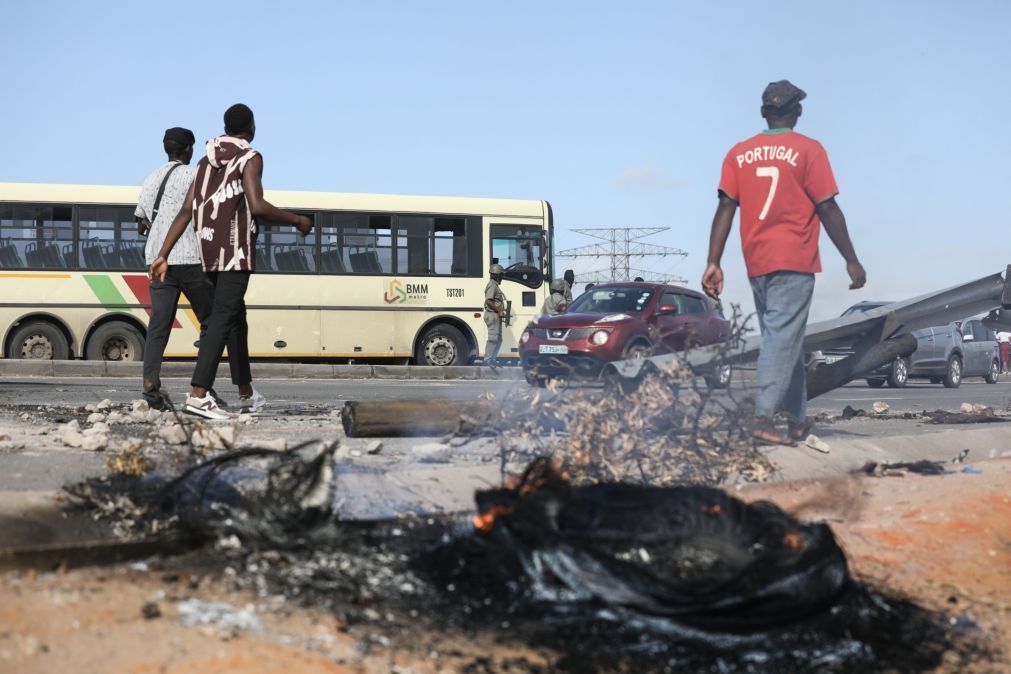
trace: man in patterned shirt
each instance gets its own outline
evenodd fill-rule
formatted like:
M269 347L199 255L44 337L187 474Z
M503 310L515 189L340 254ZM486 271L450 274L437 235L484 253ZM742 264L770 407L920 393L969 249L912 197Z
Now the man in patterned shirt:
M864 286L867 276L854 250L843 214L835 199L838 191L826 152L820 142L793 131L802 113L801 101L807 94L789 81L771 82L763 93L761 113L769 128L733 147L724 159L718 193L719 204L712 223L707 267L702 279L704 291L717 300L723 288L723 274L720 263L736 210L741 206L740 225L743 252L762 335L757 371L757 394L751 434L756 441L771 444L789 444L805 439L811 425L806 416L806 375L803 356L803 337L813 293L815 274L821 271L818 243L821 224L844 259L853 290ZM780 412L789 420L787 436L777 433L773 419Z
M163 280L152 279L149 286L151 307L144 353L143 378L143 397L153 409L161 409L164 403L161 393L160 369L166 345L175 321L180 293L184 293L200 323L202 338L212 307L213 289L202 269L199 249L195 233L187 228L168 257L168 269ZM165 131L162 146L168 157L168 162L159 167L144 180L135 212L140 234L149 236L145 248L146 265L152 264L161 248L173 218L180 210L195 173L190 165L195 139L193 133L186 128L174 127ZM225 406L219 398L218 405Z
M207 142L207 154L200 162L182 209L175 218L158 255L148 270L150 278L164 278L168 267L167 258L193 218L203 266L213 286L213 307L207 331L200 344L197 362L191 382L192 390L184 408L186 412L212 420L230 418L219 407L210 393L227 339L234 333L236 341L234 350L229 340L229 359L232 370L232 380L240 390L240 412L258 412L266 405L266 399L253 388L248 355L248 329L244 296L255 267L255 247L258 219L294 226L303 236L311 231L312 222L308 217L280 210L264 199L262 183L263 158L251 145L256 129L253 113L248 106L240 103L230 107L224 114L225 134Z

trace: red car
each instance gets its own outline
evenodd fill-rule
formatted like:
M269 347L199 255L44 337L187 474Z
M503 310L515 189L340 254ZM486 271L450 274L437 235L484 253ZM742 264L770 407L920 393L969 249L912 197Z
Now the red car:
M562 314L551 316L544 315L529 324L520 339L520 359L529 383L538 383L549 377L568 376L596 378L606 362L683 350L690 347L713 344L725 338L730 333L730 325L714 302L699 292L676 286L637 282L617 282L595 286L574 300ZM725 367L709 379L715 386L726 386L730 376L729 367Z

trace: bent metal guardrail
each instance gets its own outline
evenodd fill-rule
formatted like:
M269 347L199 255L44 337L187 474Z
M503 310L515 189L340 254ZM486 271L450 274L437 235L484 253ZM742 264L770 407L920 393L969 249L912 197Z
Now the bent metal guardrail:
M851 346L853 355L818 370L823 371L814 382L809 372L809 398L845 384L862 373L884 364L898 356L907 355L915 349L915 339L906 337L915 330L944 324L970 316L990 312L983 324L994 329L1011 329L1011 264L1004 274L996 273L967 283L855 314L810 324L805 331L804 348L809 351ZM601 377L625 383L636 380L653 369L668 369L676 364L686 364L697 371L707 371L716 363L736 363L756 358L762 338L756 334L733 343L694 349L686 353L670 354L609 363L602 371Z

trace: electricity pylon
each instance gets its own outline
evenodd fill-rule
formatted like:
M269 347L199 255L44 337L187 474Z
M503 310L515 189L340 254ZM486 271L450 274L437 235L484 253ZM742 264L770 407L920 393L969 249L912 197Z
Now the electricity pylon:
M571 230L605 242L559 251L555 255L560 258L605 257L610 259L610 269L579 273L579 283L598 283L612 281L628 281L641 276L645 281L665 283L667 282L686 283L687 280L675 275L638 269L631 266L631 258L679 256L683 258L688 255L685 251L671 247L646 243L640 240L646 237L668 231L668 227L656 227L652 228L590 228Z

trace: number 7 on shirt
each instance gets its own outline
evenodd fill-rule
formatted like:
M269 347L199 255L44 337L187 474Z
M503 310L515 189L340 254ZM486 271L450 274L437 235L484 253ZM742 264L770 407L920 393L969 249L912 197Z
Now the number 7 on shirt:
M759 220L765 220L776 192L779 178L779 168L774 166L769 167L756 167L756 176L761 177L770 177L772 180L769 192L763 208L758 217Z

